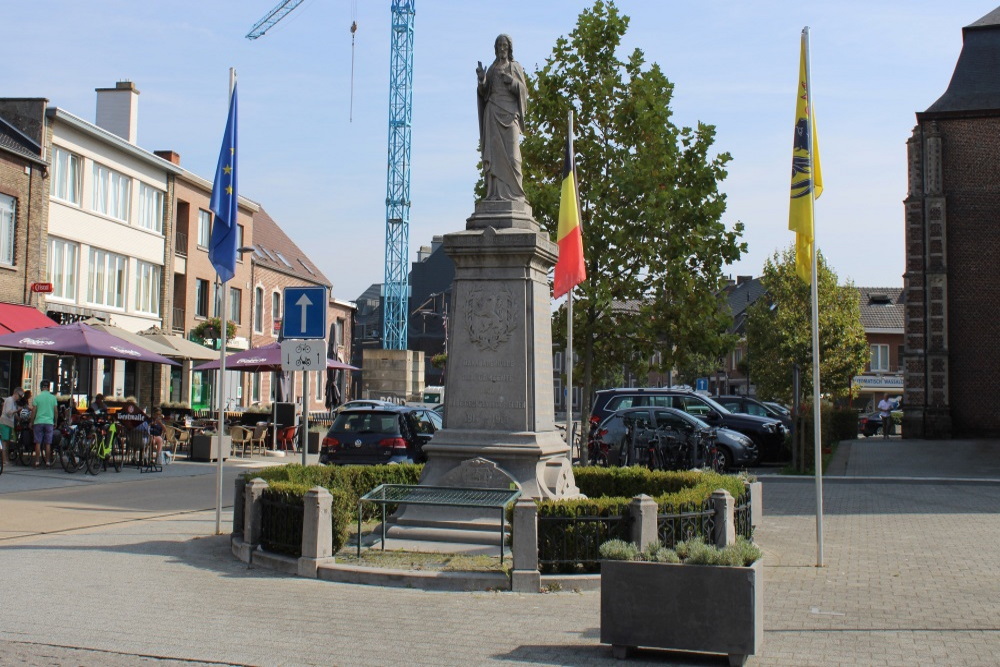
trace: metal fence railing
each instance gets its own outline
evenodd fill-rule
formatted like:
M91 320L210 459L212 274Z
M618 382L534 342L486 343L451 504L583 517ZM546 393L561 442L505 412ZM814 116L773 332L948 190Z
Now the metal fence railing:
M746 491L741 497L737 499L734 514L736 534L739 537L743 537L749 540L753 540L754 527L752 524L751 491L748 487Z
M694 538L701 538L707 541L711 540L715 529L716 515L715 505L713 499L706 499L700 509L691 510L677 513L657 515L657 534L660 541L666 548L674 548L678 542Z
M578 565L587 571L595 571L600 559L599 548L604 541L616 538L629 541L633 519L629 514L606 516L596 516L583 514L584 508L580 508L579 513L573 516L538 516L538 536L539 568L542 572L565 571L574 571Z
M301 548L303 528L304 508L301 499L297 502L289 502L264 496L261 500L261 544L265 550L297 557L301 555Z

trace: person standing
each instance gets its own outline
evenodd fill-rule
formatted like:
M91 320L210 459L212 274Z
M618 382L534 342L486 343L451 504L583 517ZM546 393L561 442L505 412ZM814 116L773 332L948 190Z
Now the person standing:
M878 405L879 414L882 421L883 438L888 439L892 423L891 411L895 405L890 401L887 393L885 393Z
M58 404L56 397L49 392L50 380L41 380L40 385L40 390L34 401L32 412L32 421L34 436L35 468L40 466L41 448L44 444L45 452L45 467L52 467L51 448Z
M11 395L4 400L0 413L0 447L4 462L8 462L7 455L7 443L13 441L15 436L15 420L18 409L18 402L23 396L24 392L21 387L15 387Z

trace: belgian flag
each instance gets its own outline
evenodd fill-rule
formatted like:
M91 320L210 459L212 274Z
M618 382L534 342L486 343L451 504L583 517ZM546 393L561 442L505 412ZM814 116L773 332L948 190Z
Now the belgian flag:
M554 298L558 298L569 292L572 288L586 279L586 271L584 261L579 198L576 177L572 127L571 125L566 144L558 223L557 240L559 248L559 256L555 269L553 293Z

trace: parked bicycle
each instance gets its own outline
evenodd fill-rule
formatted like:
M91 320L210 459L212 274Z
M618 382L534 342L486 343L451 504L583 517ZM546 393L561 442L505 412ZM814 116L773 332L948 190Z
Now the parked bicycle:
M102 470L107 470L109 461L116 472L120 472L123 466L125 458L125 443L118 431L118 424L112 420L111 422L97 422L94 435L88 437L89 447L86 462L87 471L92 475L98 475Z
M96 425L91 419L85 419L75 426L70 426L64 422L61 444L59 451L59 459L65 471L69 473L73 473L85 467L90 449L94 443L90 439L96 440Z

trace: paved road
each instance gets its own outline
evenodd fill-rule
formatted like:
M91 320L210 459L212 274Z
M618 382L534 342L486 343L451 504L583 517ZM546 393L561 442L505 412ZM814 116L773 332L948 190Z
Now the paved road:
M599 594L566 592L543 595L500 593L444 593L370 587L306 580L248 568L230 556L226 537L213 536L214 511L176 513L162 505L158 511L123 523L0 540L1 589L0 664L50 665L211 664L268 665L481 665L611 665L610 649L599 644ZM843 469L864 464L885 473L906 468L885 483L866 478L829 478L825 488L826 568L815 568L814 487L811 479L764 479L766 519L757 536L766 553L765 646L755 665L995 665L1000 651L1000 480L978 481L979 470L965 471L960 479L939 480L944 465L933 452L940 451L971 466L984 455L976 443L882 443L863 441L852 444ZM675 665L725 665L718 659L642 650L630 664ZM0 523L6 524L8 502L36 492L0 493ZM941 464L918 470L912 463L927 459ZM1000 442L986 456L1000 459ZM165 476L142 484L170 484Z

